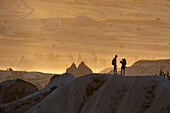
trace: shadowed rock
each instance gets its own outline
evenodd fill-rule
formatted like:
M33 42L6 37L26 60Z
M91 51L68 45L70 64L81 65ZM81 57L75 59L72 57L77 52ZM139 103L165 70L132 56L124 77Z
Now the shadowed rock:
M5 81L0 84L0 104L4 104L7 103L20 99L29 95L32 94L38 90L38 88L34 85L30 83L20 79L16 79L14 80L9 80Z
M73 75L65 73L66 74L60 75L56 75L52 77L48 85L44 88L28 96L13 102L3 105L0 106L0 111L1 111L0 113L22 113L30 108L40 102L51 93L61 87L65 85L74 80L75 80L75 77Z

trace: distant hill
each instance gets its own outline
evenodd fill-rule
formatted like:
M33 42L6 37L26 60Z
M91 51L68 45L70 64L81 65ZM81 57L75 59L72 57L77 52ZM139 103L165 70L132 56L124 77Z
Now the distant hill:
M132 67L127 68L127 75L135 76L136 75L157 75L155 74L159 75L161 68L163 71L163 72L167 73L168 70L170 73L170 60L140 60L142 61L138 61L131 66Z
M139 76L152 75L157 75L155 74L159 75L161 68L165 74L166 73L167 73L168 70L170 73L170 61L169 59L165 59L163 60L141 60L136 62L131 66L127 68L126 69L126 75L130 76L134 76L139 75ZM111 67L109 68L107 68L99 72L100 73L113 73L110 71L114 68Z
M107 68L102 70L98 73L110 73L113 69L113 67L109 67Z
M27 81L35 85L40 89L45 87L48 83L49 82L51 77L55 75L54 74L50 74L38 72L34 72L18 71L8 71L0 70L0 82L7 80L11 80L19 78Z

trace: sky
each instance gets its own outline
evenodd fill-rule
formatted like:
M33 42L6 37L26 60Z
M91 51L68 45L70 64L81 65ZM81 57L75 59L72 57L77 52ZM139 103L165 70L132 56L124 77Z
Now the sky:
M16 70L39 71L57 73L63 73L74 61L77 65L83 60L94 72L98 72L104 69L112 66L111 62L116 53L118 56L118 62L123 58L127 58L128 66L139 60L170 59L170 2L167 0L152 0L148 1L144 0L136 1L138 0L97 0L92 1L84 0L80 1L72 0L35 0L1 0L0 7L0 69L5 69L10 67Z

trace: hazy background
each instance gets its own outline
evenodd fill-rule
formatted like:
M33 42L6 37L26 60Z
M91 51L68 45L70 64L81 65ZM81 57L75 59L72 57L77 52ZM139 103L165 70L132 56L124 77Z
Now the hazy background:
M170 58L170 0L94 0L0 0L0 69L4 69L11 67L17 70L26 70L61 73L74 62L79 63L83 60L96 72L111 66L111 61L115 54L119 55L119 60L125 57L129 65L138 60L143 59L165 59Z

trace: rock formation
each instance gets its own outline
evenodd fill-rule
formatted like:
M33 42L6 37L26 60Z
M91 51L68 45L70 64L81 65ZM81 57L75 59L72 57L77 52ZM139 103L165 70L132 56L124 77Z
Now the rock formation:
M79 75L78 74L77 72L77 68L74 62L66 71L66 72L71 74L75 76Z
M20 79L16 79L14 80L8 80L1 83L0 84L0 104L3 104L18 100L19 99L20 99L29 95L32 94L38 90L36 86L30 83Z
M71 74L77 77L82 76L84 75L93 73L91 69L82 61L77 68L76 65L73 63L70 68L67 69L66 72Z
M6 104L0 106L0 113L22 113L27 110L34 105L40 102L47 96L54 91L65 85L74 80L75 80L75 77L72 75L66 73L62 75L56 75L52 77L48 85L44 88L28 96L13 102Z
M162 77L153 76L137 77L124 77L109 75L97 75L93 74L91 75L87 75L83 77L76 79L75 81L68 84L53 92L42 101L25 112L26 113L170 113L170 84L169 80Z
M48 82L48 87L60 86L61 84L61 86L66 84L76 79L74 76L68 73L66 73L62 75L55 75L51 78L49 84Z

